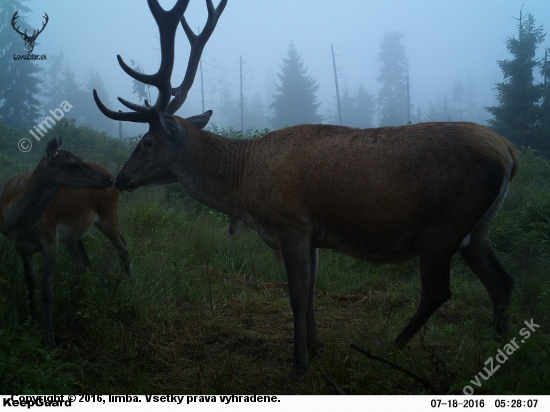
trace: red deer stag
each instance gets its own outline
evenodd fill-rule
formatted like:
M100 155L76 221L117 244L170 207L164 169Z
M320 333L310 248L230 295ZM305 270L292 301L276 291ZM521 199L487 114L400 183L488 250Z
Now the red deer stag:
M395 341L399 347L405 346L430 317L452 295L449 286L451 256L458 250L486 288L492 301L496 329L501 334L507 331L506 307L510 304L514 280L497 257L489 240L488 229L503 203L511 180L518 168L517 152L507 140L485 127L470 123L428 123L411 126L362 129L328 125L301 125L278 130L256 139L234 141L203 130L211 115L211 111L186 119L173 115L185 99L198 65L200 53L226 3L222 0L217 9L207 0L209 15L204 32L198 36L191 31L183 15L187 1L179 1L170 12L163 11L155 0L148 2L160 30L162 57L159 72L149 76L133 71L118 57L120 65L133 78L159 88L159 97L155 104L142 106L118 99L132 111L121 113L107 109L93 91L99 109L110 119L149 123L149 128L118 175L115 185L121 191L179 181L193 198L252 227L268 245L281 251L288 277L290 300L294 318L294 371L308 368L308 350L315 354L318 343L313 304L319 247L336 249L357 258L380 263L404 262L418 255L422 289L418 310ZM184 82L173 90L170 81L174 55L174 37L179 19L191 43L191 55Z
M113 187L114 176L104 168L96 164L84 162L69 152L60 149L62 138L50 140L46 149L46 154L36 168L33 173L16 174L8 181L0 196L0 232L13 242L22 259L28 289L31 314L35 317L36 311L34 295L36 279L33 262L33 254L40 251L43 255L43 264L44 272L41 293L46 315L47 345L55 346L51 309L53 297L53 279L56 261L56 251L58 242L65 242L72 256L82 268L88 267L90 263L83 243L82 238L94 224L116 247L128 274L130 270L128 254L126 245L118 230L117 208L119 192Z

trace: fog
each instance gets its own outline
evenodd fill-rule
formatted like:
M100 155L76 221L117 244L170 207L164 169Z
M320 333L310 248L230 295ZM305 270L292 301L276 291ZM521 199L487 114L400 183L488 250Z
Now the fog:
M355 89L362 83L368 91L376 96L381 85L375 80L381 69L377 58L385 31L403 32L409 66L411 103L415 112L419 107L425 111L428 104L442 94L450 91L456 79L472 79L476 87L479 107L495 104L494 84L503 80L496 60L509 59L504 40L517 34L517 21L522 5L524 13L532 13L538 26L542 24L549 31L550 1L544 0L394 0L376 1L340 0L336 1L288 0L269 1L247 0L230 0L203 54L206 100L206 109L214 109L213 123L221 122L216 115L220 100L220 84L227 83L236 99L239 85L239 57L244 58L246 98L258 93L269 103L280 66L292 41L301 55L309 74L316 78L320 85L317 95L321 106L318 113L326 116L335 110L335 92L330 45L334 44L340 85ZM132 79L124 73L117 63L116 55L120 54L127 63L132 58L140 62L146 73L156 73L160 59L157 27L145 0L95 0L91 2L60 0L49 2L32 0L24 3L34 11L25 15L30 26L40 27L43 13L48 13L50 19L47 29L40 35L34 52L52 56L63 52L65 59L77 73L77 80L83 83L91 67L98 70L106 85L114 109L123 109L116 99L117 95L138 102L132 92ZM176 43L176 63L172 79L173 85L178 85L183 78L189 51L188 41L180 26ZM207 18L206 1L192 0L185 15L192 28L202 27ZM200 82L197 74L194 86L179 114L186 116L201 112ZM161 0L163 8L171 8L175 0ZM145 127L138 125L133 131L143 132ZM40 66L47 67L48 62L38 62ZM538 57L543 57L544 50L540 48Z

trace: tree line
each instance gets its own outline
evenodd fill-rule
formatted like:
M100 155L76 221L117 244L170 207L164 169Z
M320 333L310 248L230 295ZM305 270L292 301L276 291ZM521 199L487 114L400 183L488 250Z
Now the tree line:
M232 96L227 84L222 85L218 110L225 125L239 130L244 123L248 127L277 129L302 123L331 123L364 128L378 126L395 126L428 121L453 121L468 120L487 124L492 128L518 145L528 146L550 153L550 62L537 54L537 48L544 40L546 34L542 26L536 27L534 16L520 12L517 35L506 39L506 44L512 58L497 62L503 74L503 82L496 84L498 105L484 108L477 104L475 83L471 77L453 80L449 93L440 93L424 109L411 103L408 60L403 42L404 34L397 31L385 32L377 59L380 63L380 72L376 79L381 87L376 95L367 90L362 83L353 90L346 84L337 95L339 99L340 116L330 113L324 116L319 113L320 103L316 95L320 84L308 71L295 45L291 43L279 69L271 104L266 104L258 92L250 100L244 97L242 103ZM42 70L32 62L16 62L11 57L20 52L21 42L13 33L9 23L14 12L26 13L32 11L21 4L21 0L5 0L0 9L0 107L0 122L8 126L25 128L32 127L48 109L53 109L66 100L74 107L70 114L79 123L92 125L96 129L110 133L114 132L114 123L99 112L90 96L94 87L103 96L108 96L103 80L97 71L91 68L83 85L78 83L74 71L61 54L49 58L49 68ZM150 98L148 88L134 80L134 91L140 99ZM134 68L140 70L139 62L131 61ZM538 71L543 80L535 81L535 75ZM22 29L30 29L22 18Z

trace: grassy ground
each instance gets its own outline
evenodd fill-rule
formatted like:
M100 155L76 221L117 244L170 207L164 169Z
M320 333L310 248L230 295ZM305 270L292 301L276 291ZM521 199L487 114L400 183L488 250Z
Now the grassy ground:
M292 363L292 318L284 268L270 249L252 232L244 228L232 238L227 234L229 219L185 199L178 187L144 188L121 196L120 225L132 257L133 275L129 278L122 272L115 249L95 228L85 240L93 269L77 279L74 265L61 245L54 287L54 325L58 347L54 350L43 347L44 317L39 303L39 320L30 320L22 266L10 242L0 238L0 393L168 393L209 394L238 393L333 394L338 392L325 376L330 376L348 394L396 394L429 393L421 383L378 361L371 360L348 346L352 343L390 359L427 378L437 391L462 393L463 385L471 385L477 393L550 393L550 164L524 151L521 171L494 228L492 238L505 264L518 280L511 309L510 339L518 336L526 320L532 319L539 327L488 381L481 379L481 389L470 383L502 345L492 340L492 308L486 291L458 255L453 262L451 279L452 297L432 318L404 351L396 350L391 343L417 308L420 290L416 260L400 266L374 265L359 261L334 251L321 251L315 311L323 347L307 373L298 380L286 379ZM71 296L70 281L80 285ZM41 259L35 258L39 274Z

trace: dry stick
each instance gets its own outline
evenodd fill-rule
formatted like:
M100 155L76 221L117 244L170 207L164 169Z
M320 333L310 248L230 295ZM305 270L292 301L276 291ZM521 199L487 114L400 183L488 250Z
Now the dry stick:
M406 368L393 361L375 354L367 350L363 349L359 347L354 344L350 344L350 347L354 349L372 359L374 359L387 364L401 371L409 376L414 379L423 384L426 389L432 391L432 393L437 394L433 386L430 381L425 378L418 375Z
M325 371L321 370L321 372L326 379L330 382L341 395L347 395L347 393L330 377Z

